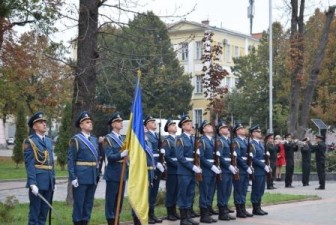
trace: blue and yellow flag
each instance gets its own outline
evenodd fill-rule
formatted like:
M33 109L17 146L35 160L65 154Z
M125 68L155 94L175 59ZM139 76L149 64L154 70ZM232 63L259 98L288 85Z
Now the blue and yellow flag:
M129 167L128 184L127 189L128 199L132 208L142 224L148 224L148 212L149 208L148 199L148 187L149 187L147 166L145 141L144 132L142 105L141 89L140 82L140 74L138 76L130 119L129 126L127 131L125 143L126 147L129 151L128 158L129 156Z

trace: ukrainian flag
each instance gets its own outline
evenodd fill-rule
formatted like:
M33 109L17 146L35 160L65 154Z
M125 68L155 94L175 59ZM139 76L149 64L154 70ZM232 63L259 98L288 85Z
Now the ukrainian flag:
M127 189L128 199L132 208L139 219L142 225L148 224L148 212L149 208L148 199L148 186L149 188L148 176L145 141L144 134L144 127L142 119L143 117L142 106L142 102L140 80L140 75L138 75L134 98L131 115L130 116L130 122L131 126L128 127L128 130L126 135L125 146L129 151L128 158L129 156L129 167L128 182Z

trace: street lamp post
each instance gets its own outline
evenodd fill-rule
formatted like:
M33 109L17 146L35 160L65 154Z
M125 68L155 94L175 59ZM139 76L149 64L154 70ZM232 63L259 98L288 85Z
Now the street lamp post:
M273 53L272 38L273 34L272 29L272 0L269 0L269 133L273 133L273 75L272 77L273 71Z

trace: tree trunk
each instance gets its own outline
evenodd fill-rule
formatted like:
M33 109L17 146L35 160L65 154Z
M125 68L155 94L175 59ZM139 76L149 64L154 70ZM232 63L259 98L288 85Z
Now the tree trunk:
M94 101L96 81L97 72L96 71L96 62L98 57L97 46L98 11L100 1L86 0L80 0L79 11L78 29L77 50L77 64L75 73L74 86L72 105L72 134L76 133L76 127L74 126L74 122L81 111L92 111L94 107ZM66 199L68 203L72 202L72 188L71 183L69 180L67 197Z
M318 75L319 75L321 64L323 60L325 53L325 49L327 45L330 31L330 27L333 19L334 17L336 5L332 7L328 7L330 8L326 14L326 19L323 31L317 51L312 64L312 68L309 75L308 82L304 95L304 97L300 122L299 133L301 135L303 135L305 130L307 127L308 122L310 114L311 103L312 101L314 92L316 88Z
M298 4L298 0L291 0L292 12L291 24L290 49L290 60L291 68L290 66L291 74L291 88L289 112L287 122L287 131L293 135L297 135L298 122L298 118L300 106L300 101L302 81L303 74L304 48L303 36L304 26L304 22L303 20L305 0L301 0L300 5L300 10Z

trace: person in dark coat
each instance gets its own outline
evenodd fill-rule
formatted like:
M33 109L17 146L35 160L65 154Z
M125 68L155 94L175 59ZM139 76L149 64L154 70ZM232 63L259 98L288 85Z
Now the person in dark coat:
M276 187L274 187L274 178L276 175L276 164L277 154L279 146L274 144L274 137L273 133L270 133L265 136L265 146L270 155L269 157L270 161L270 165L271 171L272 176L267 176L267 189L269 190L276 189Z
M55 179L54 162L52 146L52 140L44 134L47 130L46 121L43 112L36 112L30 119L28 123L33 132L24 142L24 158L27 175L27 182L26 187L29 188L29 214L28 225L44 225L46 221L49 208L47 205L38 195L43 196L50 204L52 200L52 193L55 187Z
M309 139L305 138L302 141L301 151L302 161L302 182L303 186L309 186L309 181L311 162L311 149L308 144L307 141Z
M315 189L317 190L324 190L325 188L325 159L326 147L327 149L324 139L324 137L320 135L316 135L316 143L317 144L313 145L309 142L308 143L309 146L315 154L316 164L319 181L319 187Z
M285 136L286 140L284 145L285 147L285 152L286 166L285 183L285 187L288 188L293 188L292 184L292 180L294 171L294 151L295 153L298 149L298 147L296 141L293 141L291 136L292 135L288 134Z

